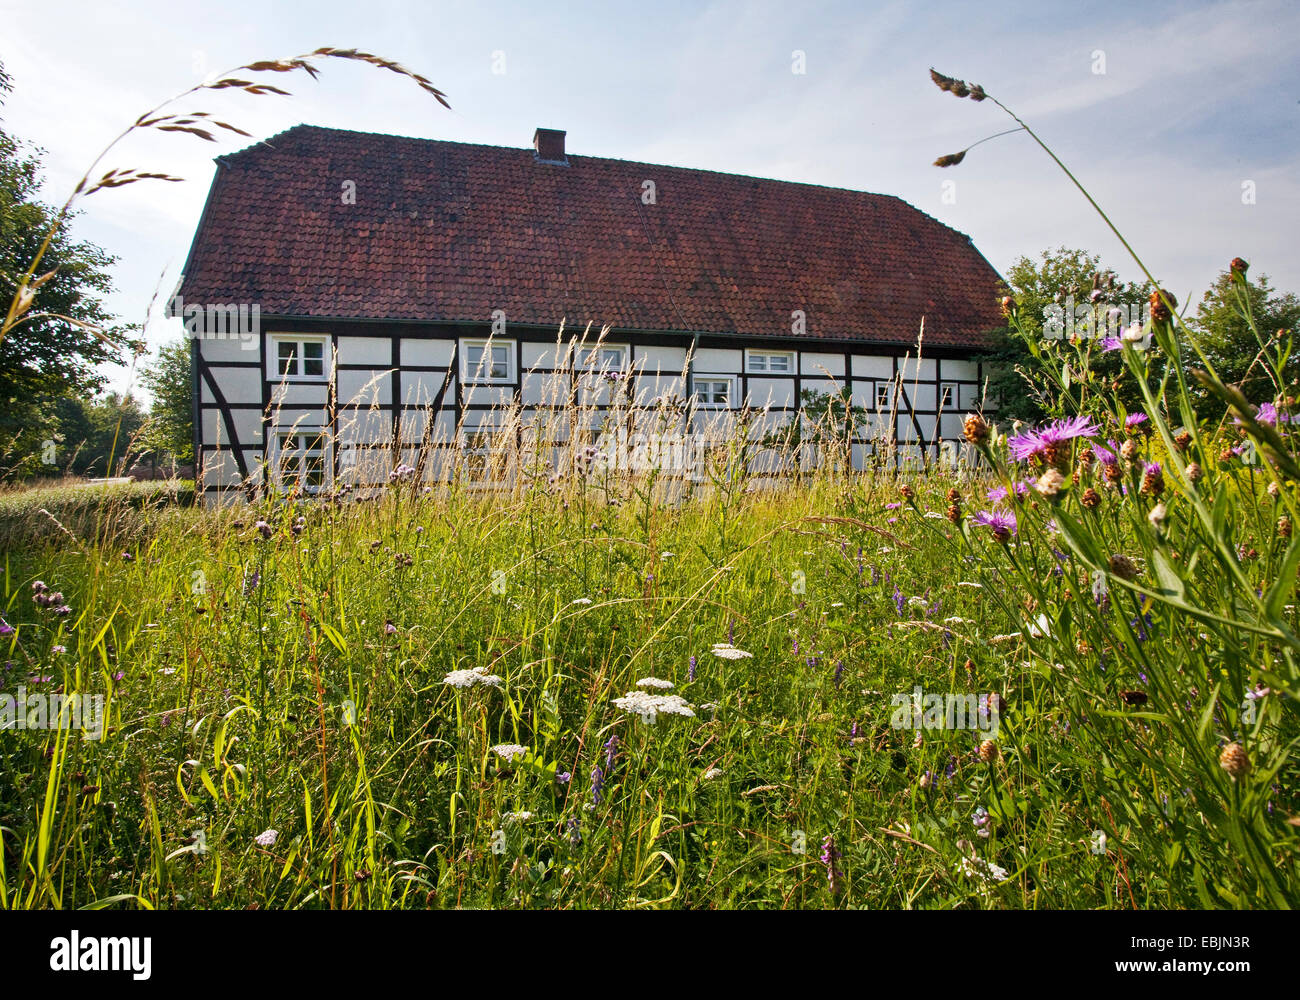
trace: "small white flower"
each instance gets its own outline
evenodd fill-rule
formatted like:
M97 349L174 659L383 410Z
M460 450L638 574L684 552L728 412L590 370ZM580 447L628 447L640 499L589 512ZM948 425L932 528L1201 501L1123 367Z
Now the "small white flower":
M525 822L533 818L534 813L530 811L522 810L520 811L504 813L502 818L504 823Z
M592 599L584 597L572 600L571 604L576 605L588 605L592 604Z
M265 831L258 835L254 839L259 846L266 847L270 847L274 845L278 838L278 831L272 828Z
M1155 528L1160 528L1167 515L1167 509L1165 504L1162 502L1156 505L1151 511L1148 516L1149 523Z
M671 681L653 677L648 677L640 679L636 682L636 686L648 689L659 690L664 691L673 689L674 685Z
M500 687L504 681L500 676L488 673L485 667L480 666L470 669L466 669L449 672L445 677L443 683L457 688L465 689L478 685L494 687Z
M927 607L927 603L926 600L918 596L914 596L907 599L907 605L910 606Z
M844 602L833 602L830 606L833 608L844 607Z
M501 744L492 747L491 750L508 761L512 761L518 757L524 757L528 752L528 747L516 744Z
M175 673L175 668L167 667L161 667L156 671L164 675L171 675Z
M973 621L956 616L952 616L944 619L943 622L946 624L973 624Z
M660 553L660 559L669 559L674 557L674 553L666 551Z
M719 777L723 776L724 772L720 769L715 767L716 768L710 768L703 776L705 780L713 780Z
M984 588L982 584L977 582L961 581L957 585L960 587L965 587L981 589Z
M736 660L744 658L752 658L752 653L738 649L728 643L715 643L710 651L717 657L730 660Z
M644 724L655 725L659 714L677 715L685 717L696 717L692 707L680 695L656 695L638 690L630 692L621 698L613 699L613 704L624 711L638 716Z
M1097 570L1092 573L1092 581L1091 590L1094 600L1100 602L1108 595L1108 586L1105 572L1101 570Z
M990 882L1000 882L1006 880L1009 876L1008 872L999 866L977 858L970 858L962 857L961 862L961 871L966 875L973 878L978 878Z

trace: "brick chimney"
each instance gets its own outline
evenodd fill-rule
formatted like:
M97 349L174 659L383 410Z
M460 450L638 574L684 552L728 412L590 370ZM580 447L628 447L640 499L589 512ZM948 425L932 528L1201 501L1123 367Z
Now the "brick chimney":
M541 162L567 165L567 161L565 149L565 131L538 127L535 131L533 141L536 158Z

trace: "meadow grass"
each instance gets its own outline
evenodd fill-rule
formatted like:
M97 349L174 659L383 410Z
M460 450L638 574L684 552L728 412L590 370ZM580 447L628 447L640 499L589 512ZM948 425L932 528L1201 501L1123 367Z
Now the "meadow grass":
M534 484L505 495L453 489L425 496L400 483L370 502L282 504L171 511L162 529L74 542L62 533L6 552L6 689L101 691L109 696L102 740L71 731L0 731L4 907L42 906L261 907L1125 907L1286 904L1295 900L1294 767L1270 777L1252 805L1212 758L1218 781L1172 732L1205 712L1184 688L1209 686L1223 650L1158 607L1097 606L1082 565L1021 535L1007 547L964 517L956 526L944 515L955 487L961 510L983 503L989 485L958 474L811 476L785 488L755 490L739 475L672 503L634 478ZM1067 670L1033 633L1059 629L1061 609L1088 607L1110 637L1110 662L1091 654ZM975 696L981 714L964 728L899 728L895 696L923 691ZM1217 822L1206 802L1266 824L1267 886ZM647 677L670 681L695 714L642 717L613 705ZM1210 736L1226 742L1239 727L1235 694L1211 702ZM1161 678L1148 703L1130 707L1117 695L1145 668ZM32 604L34 580L64 594L65 618ZM456 688L445 677L476 668L500 681ZM1268 732L1294 735L1294 716L1273 714ZM1014 576L1032 565L1033 589Z

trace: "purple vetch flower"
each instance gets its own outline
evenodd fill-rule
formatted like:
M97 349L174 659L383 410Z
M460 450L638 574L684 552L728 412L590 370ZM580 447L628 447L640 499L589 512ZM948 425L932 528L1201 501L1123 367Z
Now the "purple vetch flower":
M243 592L245 596L249 595L259 586L260 580L260 572L255 570L250 576L246 577L243 586Z
M688 676L688 680L692 682L695 680L697 667L697 656L691 655L689 659Z
M125 671L117 671L113 676L113 681L117 682L123 680L125 676Z
M1017 531L1017 522L1014 514L1007 512L1000 512L980 511L973 516L972 520L976 523L989 527L994 537L998 542L1006 544Z
M605 782L605 771L598 765L594 766L591 774L592 788L592 800L594 805L598 805L601 803L603 787Z
M901 617L904 611L905 603L905 599L900 589L895 584L893 599L897 610L897 614Z
M1095 436L1100 431L1090 417L1081 415L1063 420L1058 420L1039 430L1031 430L1009 438L1008 443L1012 457L1017 461L1026 461L1036 457L1049 466L1058 466L1069 454L1062 446L1075 438Z
M799 649L799 643L797 637L793 639L792 655L798 655Z
M384 627L385 634L390 635L396 634L398 630L391 620L386 620Z
M820 859L827 869L828 883L833 894L838 894L842 887L840 882L842 875L837 866L838 860L842 857L841 853L835 848L832 835L828 834L824 839Z
M991 833L991 829L989 825L989 815L985 807L979 806L972 815L972 822L976 830L977 835L982 838L988 838Z
M580 846L582 842L582 838L580 830L580 822L578 817L571 817L568 821L567 827L568 837L570 843L572 847L576 848Z
M14 634L17 630L2 619L0 619L0 636L8 636Z
M950 756L949 760L944 769L944 773L945 779L951 779L955 773L957 765L957 758L954 756Z
M562 785L567 785L571 781L572 775L569 771L556 771L555 778L556 783Z
M619 739L616 734L612 734L608 741L602 747L606 751L605 766L605 772L612 772L616 762L619 743Z
M842 661L838 661L836 665L833 678L833 684L837 689L841 684L844 665Z

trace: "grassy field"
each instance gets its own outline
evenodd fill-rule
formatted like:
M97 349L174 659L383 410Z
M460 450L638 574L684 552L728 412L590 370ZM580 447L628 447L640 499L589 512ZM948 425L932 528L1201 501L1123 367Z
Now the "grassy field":
M776 491L722 478L693 498L667 503L644 480L538 482L507 495L416 491L399 483L372 502L263 504L220 510L132 507L72 531L39 514L5 553L5 692L107 694L102 739L69 729L0 731L2 907L1084 907L1285 906L1297 903L1294 697L1264 686L1277 637L1201 618L1126 588L1127 568L1090 555L1088 539L1133 555L1148 577L1166 578L1158 540L1138 537L1158 496L1114 488L1098 463L1070 495L987 498L996 481L949 474L813 477ZM1277 504L1254 468L1224 472L1220 491L1245 530L1255 512ZM1249 536L1260 581L1277 577L1288 544L1265 517ZM1190 570L1180 599L1199 608L1225 584L1208 566ZM1198 529L1186 503L1163 526L1175 551L1191 552ZM1019 530L1009 536L989 514L1015 511ZM1090 507L1081 492L1094 478L1102 502Z

